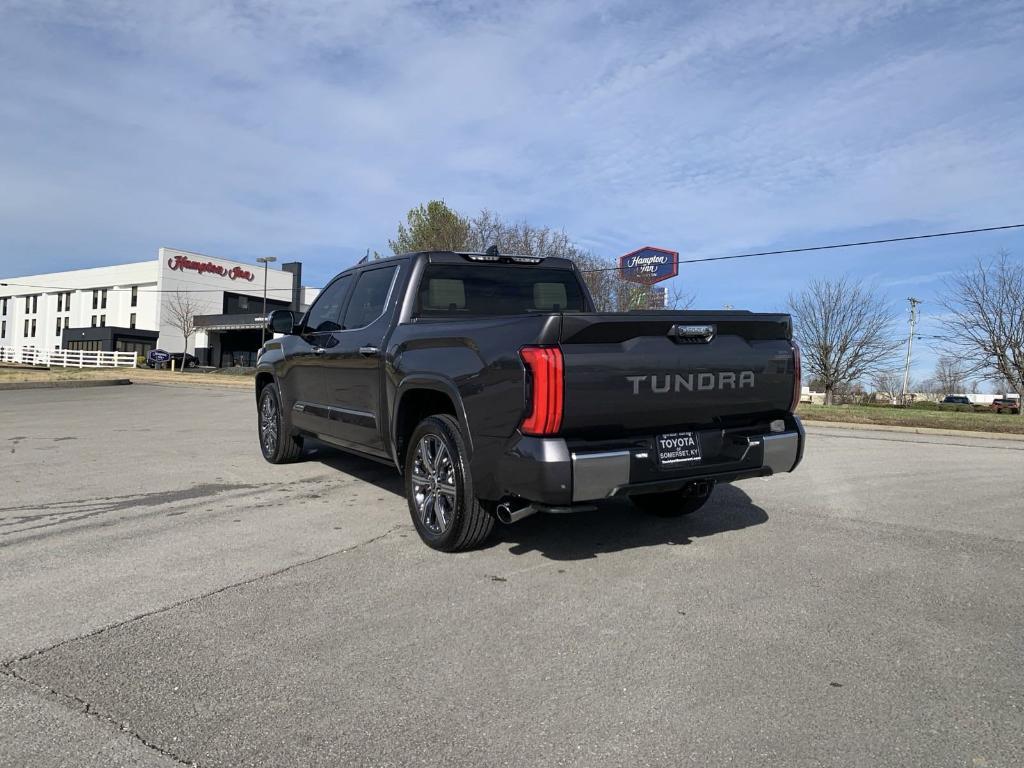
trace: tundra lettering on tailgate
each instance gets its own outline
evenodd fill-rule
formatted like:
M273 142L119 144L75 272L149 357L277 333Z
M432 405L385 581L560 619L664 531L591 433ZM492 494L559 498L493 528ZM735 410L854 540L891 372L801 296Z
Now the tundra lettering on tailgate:
M645 393L648 389L654 394L688 391L702 391L751 388L755 387L755 373L749 370L736 372L709 372L703 373L626 376L626 380L632 382L633 395L639 395L642 387Z

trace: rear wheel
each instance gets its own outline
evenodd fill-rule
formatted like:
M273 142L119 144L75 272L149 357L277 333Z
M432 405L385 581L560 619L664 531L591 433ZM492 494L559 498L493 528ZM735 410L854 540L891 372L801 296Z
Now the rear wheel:
M423 419L413 432L405 460L404 473L406 495L413 524L424 543L439 551L454 552L479 546L493 530L494 518L489 509L475 497L466 448L457 420L448 414L438 414Z
M713 482L690 485L678 490L668 492L645 494L637 494L630 497L634 505L648 513L661 517L678 517L692 514L700 509L708 501L715 486Z
M275 384L267 384L260 392L258 403L258 426L261 451L264 457L268 462L276 464L291 462L300 456L302 448L301 438L293 434L290 422L283 410L278 389Z

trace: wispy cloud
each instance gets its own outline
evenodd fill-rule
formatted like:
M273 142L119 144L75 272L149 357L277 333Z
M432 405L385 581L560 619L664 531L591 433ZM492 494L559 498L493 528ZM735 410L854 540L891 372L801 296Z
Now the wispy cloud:
M776 243L811 244L865 232L904 233L961 224L990 224L1020 217L1019 179L1024 177L1024 85L1019 77L1024 8L1020 3L850 0L846 2L641 3L617 0L590 3L494 2L188 0L172 3L27 1L6 4L0 29L0 168L0 273L28 262L40 271L146 257L160 244L247 257L268 253L305 258L310 273L324 277L371 247L382 248L405 209L429 197L442 197L468 213L483 207L563 228L591 248L611 256L646 241L674 247L690 255L726 254ZM761 308L777 303L804 275L855 270L866 254L839 253L716 266L698 292L704 302ZM952 267L946 250L904 248L899 259L872 263L888 289L930 283Z
M897 278L882 279L878 282L881 286L890 288L894 287L910 285L919 286L936 282L951 275L955 274L956 270L942 270L934 272L910 275Z

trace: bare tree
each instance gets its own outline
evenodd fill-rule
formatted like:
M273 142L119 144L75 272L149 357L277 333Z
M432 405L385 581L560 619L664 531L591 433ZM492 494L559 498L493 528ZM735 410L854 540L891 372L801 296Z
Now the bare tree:
M187 353L189 340L196 330L195 316L200 313L204 306L188 293L177 289L167 300L164 307L165 322L180 332L183 337L184 343L183 353ZM185 369L185 357L183 354L181 370Z
M469 220L469 234L466 245L470 250L483 251L495 244L501 253L528 255L544 258L559 257L573 260L580 270L593 298L598 311L626 311L634 309L646 309L659 302L652 285L627 281L622 278L614 260L597 256L573 242L563 230L534 226L524 221L512 222L503 219L495 212L485 209ZM685 309L694 302L693 295L671 287L666 289L664 308Z
M1024 263L1011 257L1007 251L1000 251L995 257L986 261L979 258L974 268L958 273L946 281L944 295L939 299L947 311L944 321L946 350L965 363L967 373L979 373L993 380L1005 380L1008 390L1024 394Z
M933 378L927 378L910 382L908 386L908 397L912 400L916 400L918 395L926 401L936 401L941 399L938 393L938 386Z
M962 394L967 392L965 382L967 372L959 359L949 356L940 356L936 363L933 379L938 393L943 396L955 394Z
M869 381L876 393L880 394L891 403L897 403L902 393L903 377L903 373L896 369L880 369L874 373L869 377Z
M794 322L794 334L801 344L804 365L809 373L821 380L825 391L825 405L832 404L837 389L890 367L895 353L901 346L901 341L893 337L892 328L895 316L889 304L876 290L862 285L848 276L833 280L813 279L803 291L789 296L788 306Z

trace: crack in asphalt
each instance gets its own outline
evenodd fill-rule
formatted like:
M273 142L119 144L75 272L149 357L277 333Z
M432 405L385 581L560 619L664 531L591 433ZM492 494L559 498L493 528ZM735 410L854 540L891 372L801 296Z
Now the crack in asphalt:
M304 560L289 564L273 571L251 577L196 595L184 598L162 607L141 613L119 621L108 624L84 634L63 640L44 648L32 650L19 656L0 662L0 671L14 664L22 663L42 654L52 651L74 642L87 639L145 618L175 609L193 602L197 602L233 589L255 583L262 580L275 577L304 566L319 562L328 558L347 553L382 540L399 531L412 529L410 524L397 524L378 535L357 543Z
M82 714L115 727L120 732L125 734L148 749L178 764L190 768L198 768L198 764L194 762L188 762L147 739L129 727L129 723L119 722L114 718L94 709L90 703L73 694L65 693L45 684L39 683L26 678L9 666L5 665L0 666L0 672L12 679L32 687L44 697L49 696L72 709L79 710Z
M288 565L273 571L244 579L195 596L191 596L167 605L98 628L82 635L66 639L42 649L36 649L0 663L0 673L33 687L45 695L49 695L66 704L73 703L72 708L81 709L82 713L114 726L141 744L180 765L197 768L199 763L184 759L150 741L128 726L131 721L123 722L92 707L89 702L73 694L63 692L48 684L35 681L17 670L14 666L70 644L97 636L111 630L196 602L201 601L236 588L281 575L298 568L353 551L378 542L399 531L412 528L407 524L397 524L377 535L355 544Z

